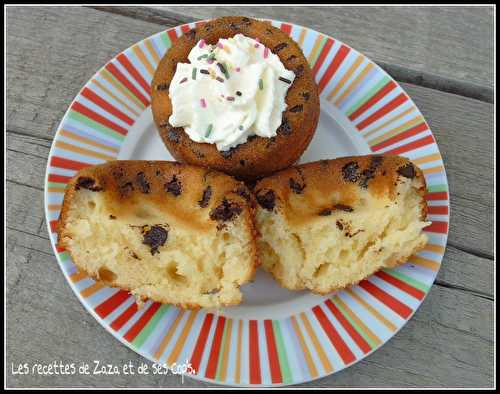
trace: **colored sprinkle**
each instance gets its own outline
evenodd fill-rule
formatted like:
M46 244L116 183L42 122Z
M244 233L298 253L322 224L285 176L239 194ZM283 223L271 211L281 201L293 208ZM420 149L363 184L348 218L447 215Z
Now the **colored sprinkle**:
M200 69L200 73L209 75L210 74L208 70L204 69Z
M259 89L262 90L263 90L263 80L261 79L260 78L258 84L259 82Z
M222 64L221 63L217 63L217 65L222 73L225 75L226 79L229 79L229 75L227 70L225 66Z
M208 64L212 64L214 61L214 59L209 59L207 60Z
M207 106L206 102L204 98L201 98L200 100L200 104L202 108L206 108Z
M236 67L235 71L238 72L240 72L241 68L240 70L240 67Z
M231 96L229 96L225 99L228 101L234 101L235 99L235 97Z
M218 48L223 49L224 47L222 43L218 42L217 45Z
M269 55L269 48L265 47L264 52L264 58L267 58Z
M255 38L256 43L257 42L260 42L260 38L256 37L258 38Z
M199 44L199 48L203 48L205 44L205 40L203 39L201 40L200 40Z
M239 130L243 130L244 129L242 125L241 124L238 128Z
M205 138L208 138L212 132L213 126L214 125L210 124L207 129L206 133L205 134Z
M215 58L215 54L212 52L207 58L207 62L210 64L212 64L213 63Z
M189 79L186 77L182 79L179 83L181 84L187 81Z
M288 84L291 84L291 81L283 77L279 77L279 81L280 80Z
M236 91L236 95L239 96L243 95L242 94L240 91Z
M216 77L216 80L222 83L224 83L224 80L220 77Z
M196 59L198 60L205 59L203 58L208 58L208 54L204 54L200 56Z
M258 43L257 43L253 45L255 46L253 47L257 48L261 45Z
M196 80L196 78L197 68L195 68L197 67L193 68L192 73L192 79L195 80Z

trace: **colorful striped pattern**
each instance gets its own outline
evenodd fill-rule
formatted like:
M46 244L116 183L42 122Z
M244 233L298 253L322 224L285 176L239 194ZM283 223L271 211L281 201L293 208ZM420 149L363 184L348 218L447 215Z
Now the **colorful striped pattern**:
M449 217L449 199L447 181L441 156L431 132L421 113L397 83L366 57L335 39L295 25L272 21L301 45L314 73L323 98L342 113L355 127L373 152L405 155L423 168L428 185L429 220L433 223L426 229L430 240L425 249L409 259L408 263L395 269L382 270L358 285L335 294L312 308L281 319L252 320L234 319L202 311L188 311L148 301L140 309L127 292L106 287L78 272L65 250L56 249L59 263L74 291L78 293L86 307L94 312L101 324L122 341L149 359L169 364L190 361L198 377L222 383L252 385L290 384L311 380L338 371L362 358L388 340L412 315L429 290L437 274L445 249ZM80 168L116 158L130 128L150 103L151 88L150 83L156 67L162 56L177 38L196 24L188 24L162 32L136 44L113 59L81 90L61 123L53 145L47 171L46 186L46 211L53 244L56 240L55 231L65 187L69 180Z

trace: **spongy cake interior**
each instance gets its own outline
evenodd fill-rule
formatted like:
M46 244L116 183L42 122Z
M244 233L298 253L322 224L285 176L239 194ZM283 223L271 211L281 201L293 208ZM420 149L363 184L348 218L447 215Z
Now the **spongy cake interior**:
M424 246L427 241L426 235L420 230L429 224L421 219L422 207L422 198L416 191L420 186L417 180L404 179L398 184L394 200L388 196L370 199L369 190L360 190L360 199L351 213L341 209L333 210L324 216L318 215L299 222L287 217L283 210L276 212L259 209L257 215L257 225L261 235L258 244L259 255L263 268L271 272L283 286L292 289L310 288L319 293L326 293L357 282L384 267L390 267L403 262L416 250Z
M117 209L105 199L105 193L81 189L75 196L69 209L65 231L67 235L65 242L78 266L94 277L116 286L128 289L134 294L143 298L187 306L216 307L222 305L239 303L241 299L240 285L249 279L255 269L251 251L252 237L246 226L238 225L242 218L238 217L233 221L218 227L216 222L207 219L207 228L195 230L176 216L146 200L130 205L125 209ZM144 236L153 226L162 228L161 233L167 235L166 241L155 250L145 240Z

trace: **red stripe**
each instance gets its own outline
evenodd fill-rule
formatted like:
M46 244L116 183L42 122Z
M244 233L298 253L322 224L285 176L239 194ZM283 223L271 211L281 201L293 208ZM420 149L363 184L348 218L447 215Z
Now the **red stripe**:
M102 318L104 318L110 314L118 307L129 298L130 294L127 291L121 290L100 304L95 308L95 312Z
M282 31L283 31L290 36L291 35L292 27L291 25L286 23L282 23L280 27Z
M332 344L346 365L356 360L354 355L338 333L319 305L313 308L312 310L323 329L329 338Z
M371 115L357 125L358 130L362 130L369 125L379 119L399 106L408 100L408 98L403 92L396 97L388 103Z
M312 72L315 76L322 65L330 49L333 45L335 41L331 38L327 38L327 40L322 49L313 67ZM321 92L322 86L318 85Z
M377 151L410 137L414 136L420 133L428 130L427 124L424 122L405 131L376 145L372 146L372 151Z
M425 231L430 232L446 234L448 231L448 222L438 221L433 221L428 227L424 228Z
M428 135L428 136L422 138L418 140L413 141L407 144L384 152L384 154L391 154L396 155L410 151L430 144L434 143L435 141L432 135Z
M133 126L134 121L129 117L118 109L106 101L90 89L85 87L80 94L85 97L111 114L128 124Z
M150 84L146 82L146 81L143 77L135 67L126 56L123 53L119 55L118 54L117 59L126 69L148 94L150 97L151 95L151 89Z
M183 25L181 25L181 31L184 33L186 33L191 30L190 26L187 24Z
M138 303L134 302L119 316L111 323L111 328L116 331L120 330L130 319L137 311L138 309L137 304Z
M107 118L95 112L76 101L75 101L71 107L72 110L76 111L85 116L121 134L125 136L127 135L127 130L113 122Z
M178 38L177 35L175 28L171 29L166 31L172 43Z
M367 280L362 280L364 281L359 282L359 286L365 290L399 315L406 319L411 315L412 309L395 298L386 292Z
M198 339L197 341L191 357L191 364L194 370L194 373L197 374L198 370L204 350L214 315L211 313L207 313L204 320L202 327L198 335Z
M57 253L60 253L65 252L65 249L61 247L57 246L56 245L56 249Z
M139 319L127 332L124 336L124 339L128 341L128 342L132 342L145 326L151 319L159 308L160 308L161 304L155 301L148 309Z
M278 354L275 340L273 328L271 320L264 320L264 324L266 337L267 348L271 375L272 383L281 383L282 379L280 366Z
M56 156L52 156L50 163L50 166L55 167L73 170L79 170L92 165L89 163L84 163L67 159Z
M149 105L149 101L127 78L113 63L109 63L104 67L112 74L125 86L146 106L148 106Z
M249 362L250 384L261 384L260 360L259 351L258 339L258 335L257 320L249 320Z
M448 198L448 193L444 191L445 192L432 192L428 193L425 195L425 199L428 201L435 200L447 200Z
M447 215L449 212L448 206L428 206L428 214L434 214L443 215Z
M366 354L371 350L370 346L365 340L356 330L344 316L336 306L331 300L326 300L325 303L326 305L334 315L336 318L363 352Z
M66 183L70 182L68 181L73 177L54 174L49 174L48 177L48 182Z
M48 224L50 224L50 228L52 233L55 233L57 230L58 220L53 220Z
M196 22L195 23L196 28L202 27L206 22L200 21Z
M410 295L415 298L419 300L423 300L425 293L418 289L406 283L383 271L375 272L375 276L376 276L391 284Z
M325 72L318 85L320 92L322 91L336 72L350 51L350 48L344 45L342 45L329 66Z
M215 377L220 351L225 322L225 317L221 316L218 319L217 325L215 331L209 358L208 363L206 368L205 377L213 379Z
M390 81L385 85L377 92L366 102L349 116L349 120L353 120L359 117L363 113L378 102L396 87L396 83L394 81Z

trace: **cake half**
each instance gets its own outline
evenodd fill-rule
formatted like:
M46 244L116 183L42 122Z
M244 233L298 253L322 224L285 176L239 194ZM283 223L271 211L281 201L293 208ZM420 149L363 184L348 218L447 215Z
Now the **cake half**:
M240 286L253 278L257 262L253 216L253 198L244 184L224 174L204 168L169 162L131 161L118 161L83 169L68 183L58 227L58 245L68 251L79 270L109 285L128 290L140 299L149 299L163 303L175 304L186 308L207 307L216 308L241 302Z
M426 187L422 171L408 160L397 156L372 155L359 157L348 157L305 164L290 168L260 181L255 186L257 203L256 222L259 234L257 245L262 267L271 273L283 287L294 290L309 289L316 293L325 294L358 282L384 267L393 267L406 262L411 255L424 247L428 240L422 229L431 223L426 222L427 206L424 198Z

